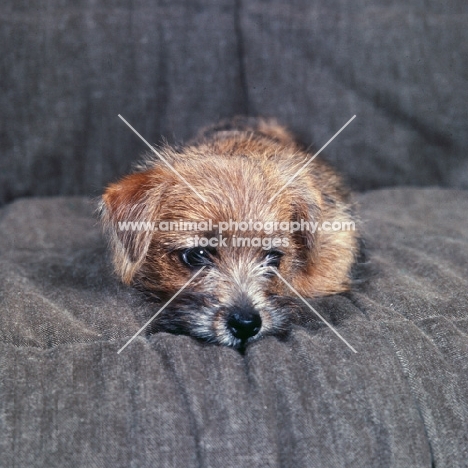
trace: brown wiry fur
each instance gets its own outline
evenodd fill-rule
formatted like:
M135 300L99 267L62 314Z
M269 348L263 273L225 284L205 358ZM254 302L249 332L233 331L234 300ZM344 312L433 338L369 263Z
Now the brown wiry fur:
M109 186L104 193L101 209L103 223L109 233L115 268L122 281L135 286L162 300L171 298L195 273L181 262L179 254L195 234L207 237L217 236L217 232L201 233L175 231L159 232L118 231L118 221L211 220L215 223L232 220L287 221L342 222L355 221L352 201L339 176L325 163L317 158L305 169L269 204L270 200L313 155L302 148L287 130L271 120L238 118L203 130L196 139L183 148L175 149L168 146L158 150L164 159L176 170L177 174L157 157L149 157L136 172ZM266 252L260 248L228 246L215 252L211 264L190 285L178 304L163 314L156 329L188 333L207 340L238 347L242 341L232 336L224 323L229 310L245 298L260 314L262 324L261 331L247 341L269 334L278 333L286 328L288 312L297 307L290 289L275 275L268 275L260 269ZM352 230L332 231L319 230L314 233L306 231L281 233L288 238L288 247L280 249L283 255L277 271L303 296L309 298L347 291L350 285L350 271L357 253L357 232ZM260 237L258 232L228 232L224 236ZM204 203L179 177L186 179L206 201Z

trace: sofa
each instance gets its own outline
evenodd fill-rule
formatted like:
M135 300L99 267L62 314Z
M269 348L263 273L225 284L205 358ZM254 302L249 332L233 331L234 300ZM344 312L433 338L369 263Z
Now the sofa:
M463 1L294 1L237 0L78 2L55 0L32 2L5 0L1 7L2 65L0 164L0 468L45 467L248 467L323 468L352 467L451 468L468 466L468 162L465 149L468 144L468 14ZM129 171L148 148L118 118L119 113L152 144L186 142L200 127L234 115L273 116L318 149L354 114L357 118L324 150L324 157L342 173L356 194L367 255L363 276L348 293L309 300L311 305L358 351L353 352L312 312L295 320L286 338L266 337L248 346L244 353L171 333L140 334L122 353L116 353L158 308L139 292L120 283L113 272L106 243L95 212L103 188Z

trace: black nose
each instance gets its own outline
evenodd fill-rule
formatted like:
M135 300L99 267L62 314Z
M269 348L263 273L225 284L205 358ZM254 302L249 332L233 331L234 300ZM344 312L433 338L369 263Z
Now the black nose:
M262 323L260 316L254 309L246 310L241 310L237 309L229 314L227 322L227 325L232 334L237 338L244 340L256 335L260 330Z

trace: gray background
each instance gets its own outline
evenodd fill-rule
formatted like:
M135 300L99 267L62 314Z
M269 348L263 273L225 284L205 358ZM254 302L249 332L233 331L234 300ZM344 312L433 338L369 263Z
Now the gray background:
M319 148L355 113L358 118L325 153L348 178L354 188L363 189L405 184L468 187L468 164L464 149L468 143L468 53L466 4L461 0L363 1L332 0L311 2L306 0L276 1L207 0L203 1L126 1L4 0L1 7L1 80L0 201L5 202L21 196L41 195L100 194L105 184L128 171L146 148L116 116L120 113L152 143L160 143L165 136L170 142L187 140L202 126L238 114L273 116L296 131L305 142Z

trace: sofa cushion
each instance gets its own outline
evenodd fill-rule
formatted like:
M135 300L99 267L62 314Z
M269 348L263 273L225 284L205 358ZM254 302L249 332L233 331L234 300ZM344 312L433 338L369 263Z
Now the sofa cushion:
M320 148L354 113L358 116L347 130L326 149L330 158L358 190L405 184L468 187L468 163L465 155L468 144L466 71L468 67L468 14L465 0L434 1L381 0L367 1L314 0L198 1L177 0L152 2L131 0L88 2L69 0L48 0L47 5L31 9L28 1L2 0L0 36L4 46L0 114L4 122L0 140L0 203L24 196L99 194L105 184L124 174L147 148L116 116L121 113L150 143L187 140L202 126L238 114L274 116L300 134L305 143Z
M300 319L285 340L269 337L252 344L243 356L233 349L200 343L189 337L160 333L136 338L120 355L116 353L156 309L137 292L121 285L112 274L101 232L93 215L94 203L85 198L45 198L17 200L0 211L0 334L0 409L2 466L194 467L335 467L340 466L390 467L466 467L468 440L468 337L468 255L468 192L437 189L386 189L359 196L364 228L372 266L372 275L350 293L313 300L313 304L358 351L356 355L313 315Z

